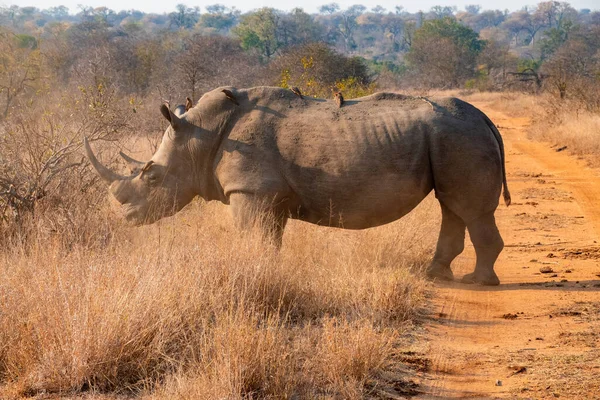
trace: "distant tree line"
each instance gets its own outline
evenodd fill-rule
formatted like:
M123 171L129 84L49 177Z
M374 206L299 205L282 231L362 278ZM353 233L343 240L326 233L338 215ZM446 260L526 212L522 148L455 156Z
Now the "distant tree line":
M425 12L409 13L400 6L391 11L377 5L370 10L360 4L343 9L335 3L320 6L318 14L308 14L298 7L287 13L268 7L244 13L220 4L207 6L204 10L179 4L172 13L150 14L135 10L116 12L105 7L94 8L81 6L75 15L63 6L42 10L32 7L12 6L0 9L0 22L3 37L14 36L14 40L3 40L5 62L0 73L1 115L6 116L12 104L33 85L38 69L31 60L40 55L46 76L50 73L62 83L81 73L82 64L99 63L94 69L125 93L145 95L152 90L162 95L186 93L196 99L203 91L220 84L294 83L316 93L323 93L325 89L308 88L311 78L330 86L350 77L343 74L327 82L306 70L330 62L313 58L311 68L298 57L285 56L308 44L307 51L315 51L314 42L327 46L333 52L319 51L321 57L340 55L351 58L369 68L360 68L361 76L354 76L364 89L375 82L381 87L458 88L501 89L512 86L541 90L543 85L564 97L582 89L598 72L598 55L600 31L600 11L576 10L566 2L546 1L518 11L482 10L480 6L470 4L461 12L454 7L436 6ZM22 72L18 77L8 75L16 68ZM282 59L295 64L282 65Z

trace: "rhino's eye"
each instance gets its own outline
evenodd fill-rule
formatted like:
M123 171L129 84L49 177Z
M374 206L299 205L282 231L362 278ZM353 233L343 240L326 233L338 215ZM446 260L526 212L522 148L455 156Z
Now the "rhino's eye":
M156 173L149 172L151 173L147 173L146 176L147 181L152 184L157 182L158 178L158 177Z
M156 170L153 170L152 165L151 163L150 165L146 165L142 170L141 172L142 176L147 182L151 184L155 183L158 179L158 175Z

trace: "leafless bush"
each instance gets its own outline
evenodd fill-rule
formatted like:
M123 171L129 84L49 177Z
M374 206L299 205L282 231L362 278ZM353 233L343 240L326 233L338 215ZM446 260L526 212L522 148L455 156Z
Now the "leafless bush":
M95 190L97 178L89 172L81 150L83 135L93 140L116 141L128 125L127 114L121 111L122 102L117 99L116 93L99 82L86 86L80 85L75 94L55 93L44 95L29 107L23 107L13 111L10 118L0 124L0 222L3 232L3 240L25 235L31 227L28 222L41 203L44 209L53 209L50 213L57 217L61 214L65 218L84 204L89 206L93 196L83 201L84 193ZM69 230L74 224L70 223L58 232L70 237ZM56 227L49 229L56 231Z
M34 37L25 35L17 35L11 31L0 26L0 121L8 117L12 108L19 105L19 101L25 95L30 94L35 92L40 72L41 57L37 41Z
M193 35L184 41L183 48L173 60L175 73L164 79L176 81L176 87L182 92L180 98L191 97L194 102L198 100L203 92L222 86L230 85L242 87L255 85L262 70L258 58L244 52L237 40L221 36L211 36Z
M578 36L569 40L559 48L543 66L543 70L547 76L544 83L547 90L562 100L569 99L572 103L577 102L583 108L591 112L600 112L600 82L598 78L598 72L600 68L600 53L598 49L599 43L594 43L592 38ZM600 27L592 33L597 37L600 33Z

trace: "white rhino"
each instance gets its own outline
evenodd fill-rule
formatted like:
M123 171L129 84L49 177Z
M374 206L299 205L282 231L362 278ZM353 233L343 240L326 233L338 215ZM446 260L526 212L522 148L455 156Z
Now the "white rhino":
M135 172L132 176L120 176L99 163L85 140L87 156L101 177L110 183L110 192L121 203L126 218L137 224L150 223L177 212L196 196L230 205L233 217L240 229L246 229L257 215L269 216L266 231L279 244L288 218L348 229L364 229L392 222L407 214L433 190L442 207L442 224L435 255L427 273L430 278L452 280L451 261L463 251L466 227L475 247L477 259L474 272L463 277L464 282L497 285L500 281L492 268L504 245L493 218L503 189L506 205L511 201L506 182L503 143L497 128L483 113L470 104L455 98L418 98L388 93L380 93L346 102L340 110L333 101L297 96L290 90L271 87L240 89L226 87L207 92L187 113L182 105L173 112L164 104L160 110L170 124L156 153L145 164L128 158Z

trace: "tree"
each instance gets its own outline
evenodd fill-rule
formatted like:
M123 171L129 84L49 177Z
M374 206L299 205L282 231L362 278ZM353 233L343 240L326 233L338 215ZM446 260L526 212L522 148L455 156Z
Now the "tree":
M96 7L98 8L94 8L91 12L91 17L92 15L93 19L99 22L103 22L109 25L112 25L115 19L116 14L115 14L113 10L111 10L106 7Z
M199 26L206 28L211 28L222 32L227 31L237 22L239 15L239 11L234 8L229 8L220 4L206 6L207 13L201 15L199 22Z
M499 10L487 10L478 15L481 17L479 18L480 22L479 29L482 29L488 27L496 27L502 24L505 19L505 13Z
M184 40L184 47L174 60L177 80L182 83L185 96L191 97L194 102L198 100L201 92L223 85L237 85L246 86L255 74L260 71L248 54L244 53L237 40L221 36L204 36L197 34Z
M399 41L402 34L404 30L405 24L404 20L400 15L390 13L383 16L381 20L381 25L384 29L385 35L389 39L392 44L392 51L398 51L401 49L407 49L401 45Z
M16 35L10 31L4 29L0 29L0 95L3 103L0 111L2 118L7 118L11 108L20 96L35 89L35 83L38 81L40 72L40 53L36 39L27 35Z
M296 46L302 44L321 41L324 35L323 28L320 24L315 22L313 17L305 12L300 8L295 8L289 13L283 15L280 21L278 28L279 36L282 43L282 47Z
M298 86L305 95L312 96L327 97L331 96L331 89L337 87L344 91L344 96L349 98L372 93L374 87L371 83L368 67L361 57L348 57L339 53L322 43L314 43L290 48L270 64L270 69L273 83L277 82L281 87Z
M461 22L474 30L478 32L486 28L499 26L505 19L505 15L502 11L498 10L487 10L480 13L473 14L466 12L457 14L457 19Z
M551 28L555 28L560 29L565 21L572 21L576 18L577 14L576 10L571 7L569 3L556 1L546 1L538 4L534 14L538 19L543 21L544 26Z
M405 21L402 38L402 48L409 49L412 47L413 40L417 29L417 21L413 20Z
M466 12L475 15L479 13L481 9L481 6L479 5L466 5L465 8Z
M502 26L511 32L516 41L517 41L519 33L524 31L528 33L528 37L526 39L527 43L533 46L535 42L536 35L540 30L546 26L543 16L539 13L530 14L527 10L522 10L513 13L510 15Z
M487 90L504 86L508 80L509 72L516 70L517 61L517 57L511 53L509 44L505 42L501 42L494 40L488 40L486 45L477 58L478 74L476 82L479 89L487 89Z
M69 71L69 67L75 57L69 49L69 41L66 33L69 28L68 24L63 22L49 22L44 28L44 41L43 45L44 65L47 71L58 84L63 84L68 81Z
M355 31L358 25L357 21L357 17L363 13L366 9L366 7L359 5L354 5L343 11L337 14L334 22L336 26L337 32L341 35L344 40L344 46L347 52L356 48L356 44L354 38Z
M339 11L340 9L339 5L336 3L331 3L319 7L319 12L323 14L333 14Z
M407 60L413 72L427 81L430 85L440 87L458 87L467 79L473 76L477 58L485 46L485 41L479 39L478 34L471 29L460 24L452 18L447 18L426 21L416 32L410 49L407 55Z
M447 17L454 17L455 7L445 6L441 6L437 5L432 7L429 13L429 18L434 19L441 19Z
M264 8L242 16L239 25L233 29L234 34L239 38L244 49L256 48L264 57L269 58L278 53L280 49L305 43L321 41L323 37L323 27L315 22L313 17L299 8L295 8L291 12L286 14L271 8Z
M69 13L69 8L62 5L60 5L62 6L52 7L45 11L48 15L55 19L63 19L67 17Z
M541 57L542 60L547 59L567 41L572 31L577 30L577 27L573 25L570 21L566 21L568 22L562 23L560 28L551 28L544 32L544 35L540 41Z
M600 111L600 60L598 56L600 49L600 28L592 29L574 34L559 47L542 66L542 71L547 76L546 83L552 92L557 93L560 99L570 98L579 102L591 111Z
M200 11L198 7L190 8L183 4L177 4L176 7L176 11L169 14L169 26L178 29L183 29L181 28L190 29L197 23L200 16Z
M507 19L502 23L502 28L508 32L513 42L513 45L517 46L519 43L520 34L525 31L525 19L528 15L527 11L518 11L509 15Z
M244 49L256 48L264 57L269 58L276 54L282 44L279 32L281 16L279 11L266 7L253 12L246 14L241 17L239 25L233 29L234 34L241 40L241 44Z

